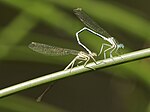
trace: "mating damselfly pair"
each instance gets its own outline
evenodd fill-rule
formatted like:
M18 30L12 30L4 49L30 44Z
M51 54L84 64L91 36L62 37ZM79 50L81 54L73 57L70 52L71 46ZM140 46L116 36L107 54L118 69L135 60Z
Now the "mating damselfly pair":
M111 58L113 57L112 54L114 52L117 54L118 49L120 48L124 48L124 45L122 44L118 44L116 40L111 36L102 28L87 15L81 8L78 8L73 10L76 16L83 22L86 27L84 27L80 30L77 33L76 31L76 36L78 44L83 47L86 51L87 52L81 51L80 51L69 49L58 47L48 45L40 43L34 42L33 41L30 45L29 43L29 48L33 49L32 50L37 52L40 53L52 56L71 55L76 55L76 56L71 62L64 70L66 70L70 68L72 69L76 60L79 60L79 63L85 61L84 65L86 68L86 65L91 58L97 65L95 58L93 57L99 56L101 55L105 45L106 46L108 47L108 48L104 50L104 59L106 59L106 52L109 51L110 51L109 54ZM110 44L102 43L99 53L98 52L98 56L96 53L90 51L85 45L81 43L79 38L79 34L84 31L85 30L86 30L96 35L109 43Z

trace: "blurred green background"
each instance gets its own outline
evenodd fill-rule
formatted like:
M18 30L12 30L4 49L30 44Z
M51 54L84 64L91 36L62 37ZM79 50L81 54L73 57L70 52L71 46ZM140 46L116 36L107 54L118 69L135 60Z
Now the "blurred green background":
M33 41L47 44L62 47L79 50L85 50L77 44L75 33L79 30L84 27L84 26L74 14L72 10L75 8L80 7L85 11L103 28L119 41L125 45L125 49L121 52L126 53L150 47L150 13L149 0L102 0L60 0L0 0L0 26L1 30L0 35L0 89L32 79L40 76L59 71L64 69L67 65L75 56L62 56L55 57L45 56L32 51L27 46ZM23 91L13 95L0 99L0 111L3 112L150 112L150 59L144 59L138 61L98 70L76 76L63 79L56 82L54 86L43 98L42 102L38 103L37 104L36 99L49 84L43 85ZM100 49L102 42L99 38L85 31L81 35L81 41L93 51L96 52Z

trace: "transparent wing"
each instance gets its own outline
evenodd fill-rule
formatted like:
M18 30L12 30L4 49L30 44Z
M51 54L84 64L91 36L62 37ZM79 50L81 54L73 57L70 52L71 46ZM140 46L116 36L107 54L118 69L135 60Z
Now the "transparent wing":
M33 42L27 46L29 47L29 48L36 52L47 55L54 56L69 55L70 54L74 55L78 55L79 51L75 50L68 49L64 48L57 47L48 45L35 42Z
M108 33L95 22L80 8L75 9L73 10L75 14L85 25L93 30L98 33L108 38L111 37Z

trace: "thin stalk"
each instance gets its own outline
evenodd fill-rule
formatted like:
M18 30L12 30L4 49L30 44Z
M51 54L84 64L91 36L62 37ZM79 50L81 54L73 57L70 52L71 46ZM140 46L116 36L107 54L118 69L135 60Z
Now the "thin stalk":
M8 95L13 94L20 91L30 88L46 83L51 82L55 80L61 79L67 77L80 74L88 71L92 71L93 70L88 68L98 69L105 68L107 67L116 65L133 61L141 59L150 57L150 48L146 48L148 49L145 49L130 53L122 55L117 57L105 59L106 60L101 60L97 61L97 64L93 63L93 62L86 65L88 67L81 66L75 67L70 70L70 69L64 71L64 70L50 74L44 76L31 80L18 84L15 85L4 89L0 90L0 97L3 97Z

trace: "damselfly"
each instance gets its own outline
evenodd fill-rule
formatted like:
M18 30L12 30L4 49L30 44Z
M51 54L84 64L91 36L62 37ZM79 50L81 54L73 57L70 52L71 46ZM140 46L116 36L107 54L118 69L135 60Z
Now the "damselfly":
M68 55L72 54L70 55L76 55L76 56L69 64L64 70L66 70L70 68L72 69L76 60L79 60L80 62L85 61L84 66L85 68L87 64L90 59L92 59L96 64L96 60L93 58L98 55L95 53L91 53L89 54L83 51L79 51L70 49L62 48L54 46L52 46L40 43L34 42L32 42L28 47L34 51L39 53L51 56L57 56Z
M102 52L104 47L105 46L110 47L105 50L104 51L104 59L106 59L106 52L110 50L110 57L114 57L112 55L113 51L114 53L115 51L116 55L119 48L124 48L124 45L122 44L118 44L116 40L115 41L114 37L111 36L102 28L87 15L81 8L78 8L73 10L75 14L75 15L87 26L83 28L76 33L76 37L79 45L80 45L90 54L92 53L87 47L80 42L79 37L79 33L80 33L85 30L86 30L100 37L106 41L110 43L110 44L103 43L98 54L98 56L101 55Z

